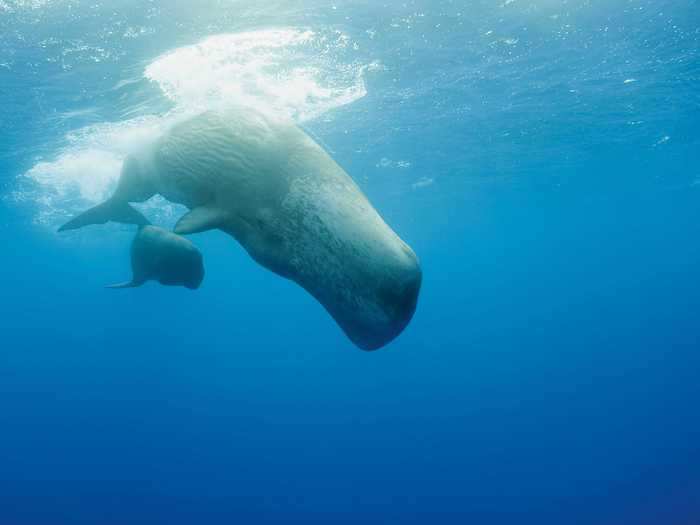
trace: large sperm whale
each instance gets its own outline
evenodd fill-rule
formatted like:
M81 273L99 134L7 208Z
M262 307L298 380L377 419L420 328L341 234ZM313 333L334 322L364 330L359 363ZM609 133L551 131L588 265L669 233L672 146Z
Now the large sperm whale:
M348 174L305 132L289 120L248 108L236 108L223 111L207 111L176 124L159 138L125 160L116 190L110 199L69 221L61 231L109 221L146 224L147 220L128 203L144 201L157 194L191 209L176 224L175 233L186 234L219 229L234 237L258 263L274 272L299 284L320 302L355 344L364 350L374 350L390 342L407 326L415 311L422 275L417 256L383 220Z
M181 236L159 227L151 225L140 227L132 242L131 251L132 280L124 283L111 285L107 288L131 288L140 286L150 280L155 280L164 285L183 286L193 290L199 288L204 276L203 258L200 252L192 242Z

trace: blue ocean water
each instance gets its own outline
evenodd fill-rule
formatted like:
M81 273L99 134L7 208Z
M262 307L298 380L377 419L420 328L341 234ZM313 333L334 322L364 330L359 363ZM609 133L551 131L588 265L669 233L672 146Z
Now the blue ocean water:
M300 523L690 525L700 524L700 383L700 205L700 4L692 0L580 0L270 1L0 0L0 224L4 286L0 295L0 525L57 524ZM124 156L177 117L235 98L290 114L350 173L382 215L420 257L424 278L416 316L403 334L387 347L370 353L355 349L319 304L300 288L255 264L236 242L218 231L191 236L205 255L207 277L198 292L150 284L136 290L108 291L103 285L128 279L132 227L111 224L58 235L57 226L111 194ZM160 224L169 227L183 210L158 199L142 208Z

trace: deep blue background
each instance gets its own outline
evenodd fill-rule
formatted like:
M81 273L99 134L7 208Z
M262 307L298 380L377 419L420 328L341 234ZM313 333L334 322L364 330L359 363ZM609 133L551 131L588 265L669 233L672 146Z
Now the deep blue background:
M261 7L205 1L195 17L186 6L162 6L151 35L127 44L105 36L105 27L140 20L152 3L122 2L108 6L56 1L34 9L11 2L0 14L0 48L12 67L0 69L0 163L4 200L0 208L2 291L0 295L0 524L247 523L406 523L695 525L700 522L700 382L700 205L700 94L700 11L696 2L632 1L591 5L586 2L398 2L397 4L289 2ZM111 98L107 87L164 51L211 35L270 25L338 27L362 43L359 55L381 60L385 67L367 78L367 97L333 112L333 119L305 123L358 181L380 212L421 258L425 281L414 321L394 344L371 354L353 348L319 305L296 286L256 266L236 243L217 231L192 237L206 257L207 277L199 292L155 286L115 293L102 286L128 277L129 227L91 228L67 239L34 222L33 203L11 198L21 174L52 154L64 133L99 119L116 120L127 102ZM115 61L99 64L87 62L59 75L38 43L47 36L95 38L124 52ZM50 117L85 105L98 107L85 122ZM519 40L508 45L479 40L491 27ZM380 158L411 160L410 169L382 169ZM418 12L410 27L390 25ZM433 184L412 187L423 176Z

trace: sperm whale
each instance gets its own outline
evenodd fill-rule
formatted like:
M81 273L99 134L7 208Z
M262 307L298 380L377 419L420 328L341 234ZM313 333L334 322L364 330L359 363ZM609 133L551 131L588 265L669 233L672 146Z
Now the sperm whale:
M205 111L178 123L125 160L117 187L111 198L68 222L61 231L111 221L144 225L149 221L128 203L144 202L157 193L190 209L176 224L175 234L188 234L218 229L234 237L255 261L272 271L299 284L319 301L356 345L366 351L382 347L399 335L409 323L415 311L422 279L422 271L416 254L385 222L350 176L303 130L288 119L250 108L238 107L220 111Z
M127 288L138 287L150 280L154 280L164 285L181 286L191 289L198 289L204 277L204 269L202 255L192 242L181 236L157 226L148 225L140 227L132 242L131 249L131 263L133 276L131 281L119 284L109 285L108 288Z

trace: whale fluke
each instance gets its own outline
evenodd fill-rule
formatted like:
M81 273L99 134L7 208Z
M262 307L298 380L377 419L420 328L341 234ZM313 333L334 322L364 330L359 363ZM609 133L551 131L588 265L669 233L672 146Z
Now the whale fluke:
M139 211L130 206L127 202L112 198L90 209L74 218L59 228L59 232L81 228L81 227L94 224L103 224L110 221L118 222L128 224L134 224L142 226L151 224Z

